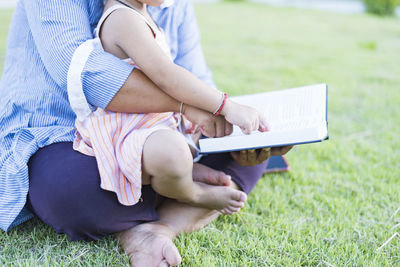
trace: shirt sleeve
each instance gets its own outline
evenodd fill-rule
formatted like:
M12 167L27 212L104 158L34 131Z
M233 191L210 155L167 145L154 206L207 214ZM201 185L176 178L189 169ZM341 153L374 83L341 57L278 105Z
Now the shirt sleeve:
M190 71L200 79L211 86L217 88L212 78L212 74L208 67L207 67L201 45L201 37L193 7L189 1L185 1L184 14L182 22L179 27L178 32L178 50L176 58L174 62L179 65Z
M24 4L27 15L29 25L37 48L46 70L57 84L61 87L66 89L67 85L67 76L71 60L76 49L83 43L88 40L93 38L89 18L89 4L87 0L66 1L62 0L25 0ZM116 57L104 51L101 47L97 47L90 54L81 75L83 90L88 103L96 107L105 108L109 103L125 82L134 67L122 61Z

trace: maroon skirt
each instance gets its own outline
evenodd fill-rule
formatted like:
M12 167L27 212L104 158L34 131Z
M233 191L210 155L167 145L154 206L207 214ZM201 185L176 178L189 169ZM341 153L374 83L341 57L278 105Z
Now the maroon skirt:
M54 228L57 233L66 233L71 240L93 240L131 228L141 223L159 220L156 209L156 201L157 195L150 185L142 186L142 200L132 206L124 206L119 203L115 193L100 189L100 178L95 158L82 154L72 149L72 143L66 143L56 143L38 150L31 158L28 164L30 181L27 207L44 222ZM239 185L244 192L250 193L265 170L266 163L251 167L241 166L232 159L228 153L204 156L200 162L214 169L222 171L231 176L233 181Z

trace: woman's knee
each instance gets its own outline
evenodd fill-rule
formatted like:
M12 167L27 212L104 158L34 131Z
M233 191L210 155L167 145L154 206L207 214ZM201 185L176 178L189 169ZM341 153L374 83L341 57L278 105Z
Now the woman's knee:
M179 177L185 176L192 172L193 159L189 148L183 135L175 131L169 130L160 130L160 131L153 133L148 139L145 144L143 152L143 164L146 172L153 176L164 175L162 176Z
M90 239L96 239L102 236L95 235L94 229L102 229L106 226L101 217L97 216L96 211L92 209L94 206L89 198L96 198L93 193L100 189L96 164L92 167L90 163L86 165L86 171L71 171L72 166L67 166L55 173L52 169L43 170L39 173L37 172L38 164L30 164L30 183L28 201L28 207L44 222L54 228L57 233L63 233L68 234L71 240Z
M91 192L84 192L84 190L78 190L65 189L60 183L59 187L54 185L50 186L43 179L42 188L39 189L34 183L30 188L28 201L29 207L42 221L54 228L57 233L64 233L68 235L71 240L92 239L97 239L102 236L98 234L100 229L105 229L106 225L105 221L107 217L102 218L96 214L96 210L92 210L93 206L88 201L87 196ZM94 186L99 186L98 184Z
M100 188L100 178L96 169L92 171L96 174L84 173L75 173L75 177L65 176L58 177L70 181L57 183L50 181L49 176L43 175L39 178L34 176L30 188L28 203L28 207L44 222L54 228L57 233L63 233L68 235L71 240L95 240L114 233L128 229L143 221L152 221L158 218L155 208L155 202L156 196L154 191L148 186L142 188L142 201L132 206L124 206L118 203L118 200L114 192L106 191Z
M107 207L116 201L116 197L110 192L106 192L100 188L100 179L95 157L89 157L77 152L72 149L72 143L59 143L44 148L35 153L31 158L28 165L30 180L29 185L28 206L42 221L51 226L59 233L65 233L69 235L71 240L90 239L96 239L107 233L106 228L111 226L106 222L110 218L109 214L115 210L114 206Z

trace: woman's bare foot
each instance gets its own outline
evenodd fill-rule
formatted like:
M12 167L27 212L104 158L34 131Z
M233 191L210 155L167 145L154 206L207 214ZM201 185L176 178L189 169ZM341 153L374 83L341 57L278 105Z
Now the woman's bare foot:
M124 251L129 255L131 266L136 266L140 267L145 266L153 267L168 266L177 266L181 261L181 257L172 240L176 235L166 226L161 224L157 223L144 223L130 229L121 233L119 237L119 242Z
M231 185L231 176L224 173L225 172L215 170L205 165L198 163L194 163L193 166L192 176L194 181L200 182L212 185L229 186Z

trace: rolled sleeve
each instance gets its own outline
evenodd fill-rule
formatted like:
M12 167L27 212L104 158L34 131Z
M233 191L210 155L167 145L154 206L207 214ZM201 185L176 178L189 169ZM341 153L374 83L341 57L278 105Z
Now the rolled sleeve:
M43 0L39 1L25 0L24 5L34 41L47 72L60 87L67 90L67 79L69 67L75 50L83 43L93 38L89 20L89 4L87 0L68 1L62 0ZM96 48L91 53L81 75L83 90L89 104L98 107L105 108L124 83L133 69L133 67L108 53L101 48ZM99 3L99 8L103 8Z
M134 68L134 67L127 63L110 54L105 52L101 49L94 49L90 55L82 73L82 84L84 93L89 104L105 109L115 95L123 85Z

